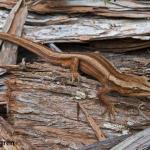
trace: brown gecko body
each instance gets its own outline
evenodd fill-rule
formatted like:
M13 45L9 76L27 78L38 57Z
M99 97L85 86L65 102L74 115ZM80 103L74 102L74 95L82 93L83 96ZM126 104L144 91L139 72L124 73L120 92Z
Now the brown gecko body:
M98 94L99 97L102 101L109 109L110 113L114 114L114 111L111 105L108 101L106 97L105 98L106 94L112 91L115 91L123 95L128 96L150 96L150 84L145 77L142 77L134 75L123 73L122 73L118 70L105 58L103 56L91 53L61 53L55 52L44 46L33 42L29 40L17 37L14 35L12 35L5 33L0 32L0 39L8 41L23 47L36 54L46 59L53 64L58 65L69 67L71 69L73 80L78 79L78 69L79 69L83 72L93 77L99 81L102 85L103 88L99 89Z

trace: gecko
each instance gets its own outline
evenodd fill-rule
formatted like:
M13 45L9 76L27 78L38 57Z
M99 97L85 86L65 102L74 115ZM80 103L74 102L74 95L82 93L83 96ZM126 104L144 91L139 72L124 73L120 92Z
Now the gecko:
M100 82L102 86L101 87L97 89L97 94L100 101L101 103L105 105L107 112L110 115L114 115L116 111L114 106L110 103L109 99L111 98L111 97L107 95L111 92L117 92L124 96L143 97L150 96L150 84L145 76L140 76L121 72L111 63L103 56L92 53L84 53L80 52L76 53L71 52L71 53L66 52L62 52L62 53L52 51L51 49L46 47L42 45L23 38L17 37L16 35L12 35L7 33L0 32L0 39L8 41L18 45L32 52L45 59L49 62L55 65L61 65L59 66L70 68L72 76L72 81L79 80L79 74L78 72L79 70L84 73L94 78L99 82Z

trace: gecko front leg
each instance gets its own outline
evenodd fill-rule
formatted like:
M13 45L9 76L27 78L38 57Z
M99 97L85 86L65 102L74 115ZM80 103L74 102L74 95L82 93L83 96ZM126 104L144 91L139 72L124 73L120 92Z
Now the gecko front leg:
M79 66L79 59L76 57L73 58L68 60L64 60L64 63L63 61L62 66L67 67L69 67L71 71L71 80L72 82L77 81L79 82L79 72L78 74Z
M72 77L72 82L77 81L78 83L80 79L79 78L79 72L78 74L79 66L79 59L75 57L75 58L72 59L72 62L70 66Z

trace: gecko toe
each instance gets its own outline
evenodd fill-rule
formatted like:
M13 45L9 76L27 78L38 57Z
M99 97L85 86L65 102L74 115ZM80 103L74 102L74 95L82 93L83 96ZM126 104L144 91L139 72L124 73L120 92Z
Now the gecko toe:
M72 83L76 81L79 82L80 80L79 74L76 72L74 73L72 73L72 81L71 79Z

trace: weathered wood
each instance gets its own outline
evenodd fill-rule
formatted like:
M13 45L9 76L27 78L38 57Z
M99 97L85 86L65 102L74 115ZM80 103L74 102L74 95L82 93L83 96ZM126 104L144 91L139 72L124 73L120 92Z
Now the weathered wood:
M113 20L88 18L84 17L85 18L78 18L78 21L74 22L73 24L55 25L51 25L43 27L40 27L40 26L36 28L31 26L27 26L24 28L24 32L23 36L36 42L48 43L51 42L85 42L95 40L112 39L130 37L139 36L139 38L144 39L144 35L145 35L149 34L150 30L150 21L148 20ZM147 43L149 47L149 42L147 42ZM67 29L71 29L70 31Z
M145 130L138 133L128 138L122 142L112 148L111 150L134 150L141 149L139 150L149 149L150 147L150 128L146 129Z
M7 32L11 34L15 34L16 35L21 36L22 31L24 23L25 23L25 19L27 15L27 7L23 5L23 0L19 0L11 11L8 17L7 18L6 22L3 28L2 29L3 32ZM1 65L12 64L16 64L17 60L17 50L18 46L17 45L4 41L6 42L3 42L0 53L0 63ZM0 71L0 75L1 74L4 72L5 72L2 68Z
M126 139L129 135L121 135L123 136L109 138L103 141L98 142L84 147L78 150L110 150L110 148L111 148L122 141Z

